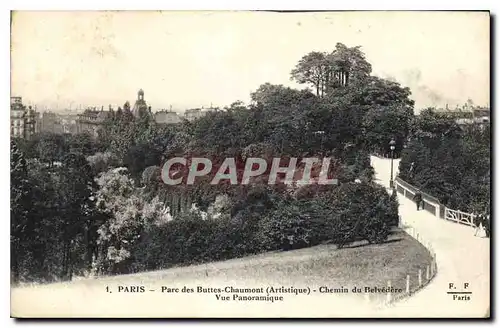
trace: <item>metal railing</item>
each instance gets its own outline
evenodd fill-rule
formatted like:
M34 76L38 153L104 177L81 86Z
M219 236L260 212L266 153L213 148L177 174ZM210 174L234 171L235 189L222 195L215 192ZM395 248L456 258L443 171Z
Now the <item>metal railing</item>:
M474 221L475 215L471 213L464 212L459 210L455 210L451 209L440 203L440 202L437 198L430 195L422 192L422 197L424 204L423 208L429 212L437 217L451 221L457 223L469 226L475 228L477 227ZM403 180L399 177L396 177L395 181L395 185L397 192L398 192L407 198L412 199L414 195L417 188L407 182Z
M444 218L445 206L439 202L437 198L421 191L423 203L423 209L438 217ZM418 188L414 187L414 186L403 180L399 177L395 177L395 185L397 192L398 192L407 198L413 200L415 193Z
M475 228L476 224L474 223L474 219L475 215L457 210L453 210L448 208L445 208L445 213L444 218L451 221L462 224L470 226Z

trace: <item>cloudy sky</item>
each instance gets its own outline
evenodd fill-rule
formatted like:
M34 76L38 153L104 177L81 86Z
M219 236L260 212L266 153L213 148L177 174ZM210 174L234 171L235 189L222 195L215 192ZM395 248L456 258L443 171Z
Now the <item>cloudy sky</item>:
M301 87L290 81L290 71L302 56L311 51L332 51L338 41L350 46L361 45L367 59L373 65L373 75L394 79L411 88L417 108L461 104L470 98L477 104L486 105L489 100L489 17L487 13L441 12L347 12L325 13L215 12L17 12L12 19L11 94L23 97L24 102L35 105L39 108L75 108L88 105L121 106L127 100L133 102L139 88L144 89L146 101L156 110L172 106L174 110L212 105L225 106L237 100L248 101L250 93L266 82Z

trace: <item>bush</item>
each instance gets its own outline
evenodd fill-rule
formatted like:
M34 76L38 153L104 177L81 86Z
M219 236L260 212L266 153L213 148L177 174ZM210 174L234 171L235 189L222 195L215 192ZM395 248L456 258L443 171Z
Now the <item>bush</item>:
M282 201L260 221L259 238L267 250L276 249L287 250L311 246L324 242L332 242L341 248L355 241L366 240L370 243L380 243L386 240L390 232L391 227L397 225L398 219L397 204L396 200L391 198L383 188L373 184L348 183L323 194L319 198L298 200L294 199L287 199Z
M275 193L271 190L261 187L250 189L246 195L237 202L233 203L230 216L229 209L216 216L198 211L184 212L158 226L151 225L144 230L139 241L131 249L131 256L128 263L133 263L133 271L153 270L167 268L178 265L185 265L222 260L275 250L290 250L312 246L325 242L332 242L341 248L355 241L366 240L370 243L379 243L386 240L392 225L397 224L397 205L384 189L374 184L349 183L340 186L331 187L328 191L324 190L313 198L297 199L293 197Z
M306 247L311 245L317 234L315 230L315 222L311 218L311 212L306 209L305 202L290 200L283 200L270 212L260 222L259 236L260 242L264 249L272 250L276 249L287 250Z
M340 186L330 194L323 196L331 199L333 208L336 214L330 222L329 230L333 236L333 242L341 247L358 240L366 240L370 243L379 243L385 241L389 234L391 226L397 225L398 212L397 211L397 204L390 197L384 188L372 183L348 183Z
M160 226L150 228L145 230L141 237L140 241L135 245L132 251L132 255L136 264L135 267L150 270L169 267L180 264L190 264L204 262L208 260L212 260L210 252L210 243L212 238L214 222L207 220L203 220L199 214L192 212L188 212L179 216L174 220L167 222Z

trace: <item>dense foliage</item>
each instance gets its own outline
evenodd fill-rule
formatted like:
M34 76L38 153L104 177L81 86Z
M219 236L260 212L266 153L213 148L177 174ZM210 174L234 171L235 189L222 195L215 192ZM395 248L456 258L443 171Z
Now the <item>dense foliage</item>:
M490 204L491 183L490 168L491 164L490 139L491 134L489 124L481 126L474 125L459 127L454 119L437 114L429 109L417 116L412 123L411 140L403 152L399 170L400 177L420 188L425 192L438 198L442 203L450 208L470 212L489 212Z

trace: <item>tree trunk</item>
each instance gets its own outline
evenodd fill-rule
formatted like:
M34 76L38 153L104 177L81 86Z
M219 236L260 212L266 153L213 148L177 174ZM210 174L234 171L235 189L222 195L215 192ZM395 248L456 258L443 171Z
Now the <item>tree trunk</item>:
M329 79L330 71L328 68L325 74L324 81L324 93L328 93L329 85Z
M188 193L186 197L187 197L186 203L187 201L187 208L190 209L192 205L191 195L189 194Z
M184 194L185 193L181 193L180 198L180 211L181 213L186 212L187 212L187 209L186 198Z
M37 277L37 279L43 279L47 278L48 274L48 272L43 272L45 253L44 244L36 243L32 243L30 246L30 253L31 253L33 257L30 270L33 274L34 272Z
M173 193L172 206L172 215L174 216L178 214L178 196L176 192L174 195Z
M63 245L63 252L62 269L62 273L61 273L63 281L64 280L66 280L66 276L68 263L67 256L67 244L66 240L64 240Z
M63 256L63 273L62 271L63 276L63 280L71 280L72 271L71 252L71 243L68 237L64 237Z
M93 257L94 251L94 242L92 232L91 222L87 221L85 228L85 232L84 234L85 238L86 252L86 258L85 260L87 268L90 271L92 268Z
M19 274L20 276L19 267L19 240L18 238L14 238L14 240L11 244L11 283L16 284L19 282Z
M74 242L72 239L68 247L68 256L67 254L68 262L68 269L67 276L69 281L73 280L72 279L73 271L73 264L74 266L72 255L73 254L72 250L74 243Z

